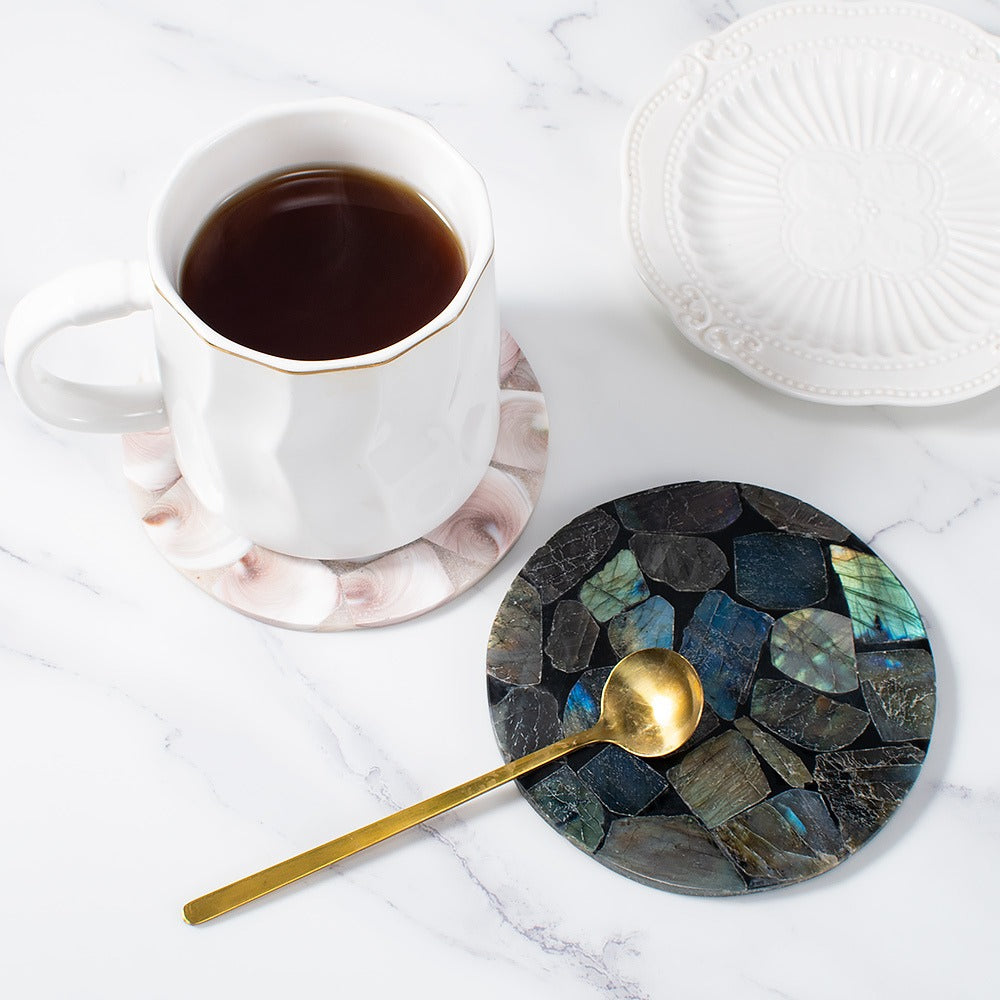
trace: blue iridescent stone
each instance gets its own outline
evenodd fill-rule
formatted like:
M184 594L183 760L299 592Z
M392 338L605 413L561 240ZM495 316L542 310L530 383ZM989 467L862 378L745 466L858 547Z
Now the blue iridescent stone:
M770 615L740 604L721 591L709 591L699 604L685 630L680 651L696 669L702 682L706 700L722 718L733 720L740 703L745 699L755 672L762 648L773 620Z
M714 829L713 834L750 881L750 888L754 889L776 884L797 882L815 876L837 865L847 852L834 822L827 811L821 796L814 792L792 790L762 802Z
M774 796L768 800L809 843L814 850L842 858L847 852L843 838L821 795L816 792L803 789L789 789Z
M910 595L889 568L876 556L836 545L830 545L830 553L832 566L840 580L845 598L849 607L856 639L868 643L914 640L926 638L923 622Z
M585 730L593 726L599 719L603 689L613 667L608 667L590 669L582 674L568 695L562 717L563 735L571 735Z
M600 570L581 585L580 599L597 621L603 623L625 610L643 601L650 596L648 587L640 571L634 555L628 548L619 552Z
M621 658L635 651L650 648L672 648L674 627L674 607L661 596L654 596L635 607L618 615L609 622L607 627L608 637L616 655Z
M587 851L592 852L599 846L604 835L604 810L598 797L582 782L571 768L564 764L533 786L527 793L535 802L554 827Z
M591 788L610 811L620 814L635 814L643 809L668 787L666 780L648 765L633 755L614 745L608 745L597 754L580 769L579 776Z
M825 562L820 544L814 539L777 533L759 533L738 537L733 541L735 586L736 594L758 607L799 609L816 603L826 598L828 587Z

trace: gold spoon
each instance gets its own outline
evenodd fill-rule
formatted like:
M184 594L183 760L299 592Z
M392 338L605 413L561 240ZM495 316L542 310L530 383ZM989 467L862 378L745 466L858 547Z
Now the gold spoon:
M703 705L703 689L696 671L684 657L671 650L655 648L637 651L623 658L611 672L603 690L600 718L593 727L540 749L459 786L401 810L378 821L197 898L184 906L184 919L191 924L200 924L356 853L514 779L583 746L599 742L611 743L642 757L658 757L675 751L689 739L700 721Z

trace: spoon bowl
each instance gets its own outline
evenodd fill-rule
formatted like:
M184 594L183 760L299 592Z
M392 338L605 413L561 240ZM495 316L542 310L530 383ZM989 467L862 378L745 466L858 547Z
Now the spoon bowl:
M686 658L672 650L653 648L637 651L625 657L615 666L603 689L600 724L607 732L605 739L641 757L656 757L671 753L687 742L697 727L703 711L704 695L698 674Z

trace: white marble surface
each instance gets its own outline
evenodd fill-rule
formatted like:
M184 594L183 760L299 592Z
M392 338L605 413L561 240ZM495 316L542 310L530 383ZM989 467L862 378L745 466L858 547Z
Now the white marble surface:
M619 143L629 112L685 44L763 5L755 0L601 0L578 7L556 0L382 2L161 0L43 0L5 5L0 36L0 109L4 146L0 190L0 316L30 287L70 264L142 253L145 210L176 157L191 142L262 102L344 93L425 115L482 170L494 201L502 311L543 381L552 420L551 466L541 502L527 532L496 572L454 604L421 620L377 632L319 636L284 632L244 619L209 600L161 561L128 508L116 440L48 429L27 414L0 380L0 788L0 976L6 996L97 998L403 996L863 998L996 996L1000 827L995 626L1000 535L1000 395L931 410L834 409L777 396L698 352L672 330L631 268L619 230ZM682 898L628 882L566 844L510 787L277 896L199 929L182 924L179 906L190 897L497 765L485 699L484 648L494 611L519 566L559 525L596 502L662 482L714 477L760 482L816 502L874 544L911 588L927 619L940 680L937 727L923 776L883 834L834 872L791 890L732 900ZM141 364L150 343L143 319L66 339L57 352L65 372L115 378ZM945 6L1000 31L996 0L949 0Z

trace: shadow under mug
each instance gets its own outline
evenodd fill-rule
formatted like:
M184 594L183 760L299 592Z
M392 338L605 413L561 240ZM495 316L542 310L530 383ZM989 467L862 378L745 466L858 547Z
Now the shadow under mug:
M499 419L499 320L494 280L492 216L483 179L430 125L410 115L341 97L265 108L196 147L183 158L153 206L148 223L148 264L107 262L69 272L30 292L12 312L5 343L6 367L17 394L36 415L58 426L81 430L127 432L170 426L180 469L197 498L233 530L276 552L311 558L360 558L395 548L428 533L461 506L485 474L496 443ZM198 319L176 290L183 256L202 222L226 197L265 175L317 162L362 167L404 181L427 197L452 224L469 266L458 293L441 314L403 340L364 356L331 361L298 361L271 356L230 341ZM160 383L107 387L68 382L43 369L34 355L43 341L62 328L93 323L152 308Z

